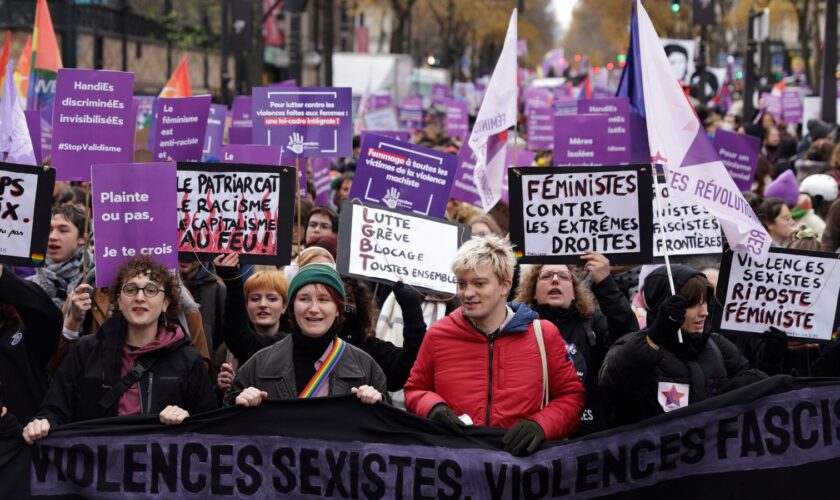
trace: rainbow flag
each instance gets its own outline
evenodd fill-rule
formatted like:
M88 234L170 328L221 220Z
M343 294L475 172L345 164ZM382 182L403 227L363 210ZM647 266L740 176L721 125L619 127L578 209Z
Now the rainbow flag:
M14 72L14 80L25 107L26 102L25 101L28 90L28 86L30 70L32 40L32 36L28 35Z
M52 119L55 96L57 72L62 66L58 45L46 0L37 0L35 19L32 38L32 46L26 106L31 110L38 110L41 117L41 139L42 157L46 157L51 153Z
M329 375L341 357L346 347L346 342L341 339L336 337L331 349L323 363L310 380L298 397L300 399L305 399L313 397L318 391L327 379Z
M7 29L6 34L5 41L2 53L0 53L0 68L4 69L3 75L0 75L0 88L2 88L5 80L5 69L9 62L10 55L11 35L11 31Z

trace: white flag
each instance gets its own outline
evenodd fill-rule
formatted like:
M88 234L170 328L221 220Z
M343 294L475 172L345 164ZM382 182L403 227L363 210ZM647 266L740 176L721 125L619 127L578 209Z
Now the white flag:
M35 155L21 101L15 82L13 74L14 62L10 61L6 69L6 75L0 99L0 160L4 157L6 162L29 165L37 165Z
M664 165L669 193L679 198L705 207L718 218L731 248L736 251L746 252L760 262L766 259L771 239L729 174L712 145L677 80L672 77L671 68L659 38L650 19L641 2L637 0L637 9L643 93L651 161Z
M505 167L507 129L516 124L518 108L517 61L517 10L513 9L502 51L495 67L469 139L469 144L475 155L476 161L473 179L482 203L484 211L488 211L500 200Z

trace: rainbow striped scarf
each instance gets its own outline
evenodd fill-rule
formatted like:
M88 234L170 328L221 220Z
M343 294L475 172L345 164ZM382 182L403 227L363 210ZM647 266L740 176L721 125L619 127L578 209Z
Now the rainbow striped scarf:
M337 337L336 338L330 351L321 366L312 377L298 397L300 399L305 399L313 397L318 391L327 379L328 376L337 364L343 353L346 347L346 342Z

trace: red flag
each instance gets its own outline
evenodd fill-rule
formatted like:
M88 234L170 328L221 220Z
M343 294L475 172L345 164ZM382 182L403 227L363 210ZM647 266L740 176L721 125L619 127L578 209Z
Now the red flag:
M0 68L3 68L3 72L0 76L0 87L1 89L5 80L5 69L9 62L10 54L11 35L11 31L7 30L3 49L0 55Z
M191 97L192 93L189 75L188 60L187 55L184 55L173 73L159 95L159 97L169 98L174 97Z

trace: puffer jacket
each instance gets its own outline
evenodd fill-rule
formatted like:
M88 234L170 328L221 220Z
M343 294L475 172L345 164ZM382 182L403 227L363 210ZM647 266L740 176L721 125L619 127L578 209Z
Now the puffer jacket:
M646 342L648 329L624 336L613 344L605 359L599 375L599 384L603 393L612 405L615 413L613 423L620 425L635 422L663 413L670 403L682 407L766 378L766 374L752 366L734 344L721 335L711 332L711 312L704 332L693 334L694 339L688 339L684 333L684 344L680 346L663 345L657 351ZM659 307L670 294L665 267L652 272L644 284L645 300L649 308L649 318L655 318ZM679 290L690 278L701 273L685 266L673 265L672 269L675 289ZM674 387L669 400L665 393Z
M428 330L405 388L406 409L425 417L436 404L445 403L459 415L468 414L475 425L511 428L522 419L531 419L540 425L547 439L561 439L569 436L577 429L586 397L583 387L570 360L563 340L555 326L544 320L540 322L546 349L549 379L549 404L541 409L543 381L541 361L533 324L538 317L527 305L513 302L508 304L515 314L501 330L487 335L478 330L464 315L462 307L432 325Z

